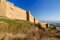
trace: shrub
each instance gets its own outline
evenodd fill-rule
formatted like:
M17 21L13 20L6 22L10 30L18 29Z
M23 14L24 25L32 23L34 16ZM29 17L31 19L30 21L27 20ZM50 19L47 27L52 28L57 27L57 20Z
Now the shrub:
M48 28L50 29L48 30L53 31L53 28L51 27Z
M56 30L56 27L53 27L54 30Z
M40 29L45 30L41 25L40 23L36 24L35 25Z

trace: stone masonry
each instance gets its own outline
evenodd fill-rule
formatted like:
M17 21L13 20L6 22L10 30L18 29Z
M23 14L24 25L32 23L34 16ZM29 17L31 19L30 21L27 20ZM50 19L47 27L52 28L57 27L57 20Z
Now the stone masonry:
M29 21L35 23L40 23L43 27L47 27L46 26L47 23L43 22L41 22L37 19L31 15L30 11L26 11L18 7L14 6L14 4L10 2L9 2L6 0L0 0L0 18L2 16L12 19L16 19Z

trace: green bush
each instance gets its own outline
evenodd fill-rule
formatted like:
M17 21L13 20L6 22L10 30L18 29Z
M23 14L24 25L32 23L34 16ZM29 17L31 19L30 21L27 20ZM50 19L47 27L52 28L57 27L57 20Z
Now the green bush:
M40 29L44 29L41 25L40 23L36 24L35 25Z
M48 30L53 31L53 28L51 27L48 28L50 29Z

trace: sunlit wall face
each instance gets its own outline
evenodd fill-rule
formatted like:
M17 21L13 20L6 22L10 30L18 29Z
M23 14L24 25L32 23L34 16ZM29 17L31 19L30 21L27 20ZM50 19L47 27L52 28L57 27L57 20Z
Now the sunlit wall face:
M47 21L45 20L49 21L52 20L50 21L55 20L60 20L60 0L7 0L13 2L15 5L26 10L30 10L32 15L36 17L38 19L43 21Z

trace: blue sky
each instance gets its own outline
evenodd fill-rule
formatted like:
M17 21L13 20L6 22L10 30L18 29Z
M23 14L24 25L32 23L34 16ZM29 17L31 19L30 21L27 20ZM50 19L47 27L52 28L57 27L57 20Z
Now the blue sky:
M32 15L38 19L44 21L56 21L60 20L60 0L7 0L9 1L13 3L14 3L14 5L19 7L25 10L30 10Z

